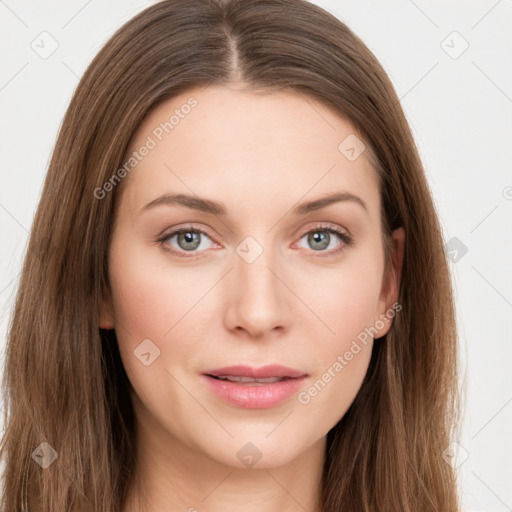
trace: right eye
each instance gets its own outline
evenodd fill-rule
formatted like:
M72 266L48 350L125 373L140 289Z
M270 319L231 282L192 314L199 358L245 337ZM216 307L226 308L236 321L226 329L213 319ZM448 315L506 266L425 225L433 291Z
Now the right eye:
M209 235L203 230L189 226L191 227L179 228L166 233L160 237L157 240L165 251L175 254L180 257L190 257L185 255L185 253L192 253L203 252L196 250L200 248L204 249L201 238L206 237L210 239ZM174 246L169 243L175 236L178 247Z

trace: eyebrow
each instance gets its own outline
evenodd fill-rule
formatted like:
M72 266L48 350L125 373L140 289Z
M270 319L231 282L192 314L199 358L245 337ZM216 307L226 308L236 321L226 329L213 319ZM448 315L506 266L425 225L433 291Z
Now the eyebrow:
M139 214L155 207L164 205L173 206L177 205L203 212L215 215L223 216L227 215L227 209L223 203L213 200L185 194L164 194L151 201L141 208ZM334 193L312 201L300 203L292 209L292 214L297 215L304 215L310 212L321 209L338 202L352 202L361 206L368 213L368 209L366 203L359 197L351 193L342 191Z

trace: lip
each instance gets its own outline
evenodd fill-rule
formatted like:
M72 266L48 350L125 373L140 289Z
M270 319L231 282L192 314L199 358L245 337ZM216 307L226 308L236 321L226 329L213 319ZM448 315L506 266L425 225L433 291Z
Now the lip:
M208 384L210 388L219 398L228 403L235 406L248 409L262 409L274 407L282 403L299 390L309 375L298 370L279 365L269 365L258 368L239 365L209 370L202 373L201 378ZM257 378L286 377L286 380L270 383L249 383L233 382L213 378L223 375Z
M280 365L268 365L258 368L242 365L238 365L236 366L232 366L209 370L201 373L205 375L219 376L223 375L242 376L257 378L280 377L296 378L308 375L304 372Z

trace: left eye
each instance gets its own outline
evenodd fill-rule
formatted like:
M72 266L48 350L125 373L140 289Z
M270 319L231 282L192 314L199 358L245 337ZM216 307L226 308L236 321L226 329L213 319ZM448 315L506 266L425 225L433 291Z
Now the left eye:
M335 245L335 238L341 239L345 245L350 245L351 239L347 234L342 232L337 229L330 227L324 227L322 228L316 228L306 233L300 240L306 239L306 243L315 249L314 252L336 252L338 251L332 246ZM334 233L335 237L332 236Z

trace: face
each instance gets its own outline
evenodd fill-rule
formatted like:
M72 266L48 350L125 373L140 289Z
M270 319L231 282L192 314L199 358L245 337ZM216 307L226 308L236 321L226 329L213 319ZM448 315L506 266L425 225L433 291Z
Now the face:
M250 456L259 458L258 466L271 468L288 463L325 439L327 432L341 419L357 395L368 368L373 343L390 329L398 281L385 273L378 181L364 150L360 155L355 130L348 122L314 100L291 92L257 94L230 87L212 86L203 90L194 88L154 108L137 131L128 152L138 151L137 163L123 181L109 256L111 294L105 298L100 326L115 327L122 361L135 392L132 397L138 422L152 432L162 447L179 447L232 467L246 467ZM399 252L404 233L394 232L395 244ZM337 201L321 204L317 201L338 193ZM261 371L267 365L285 366Z

